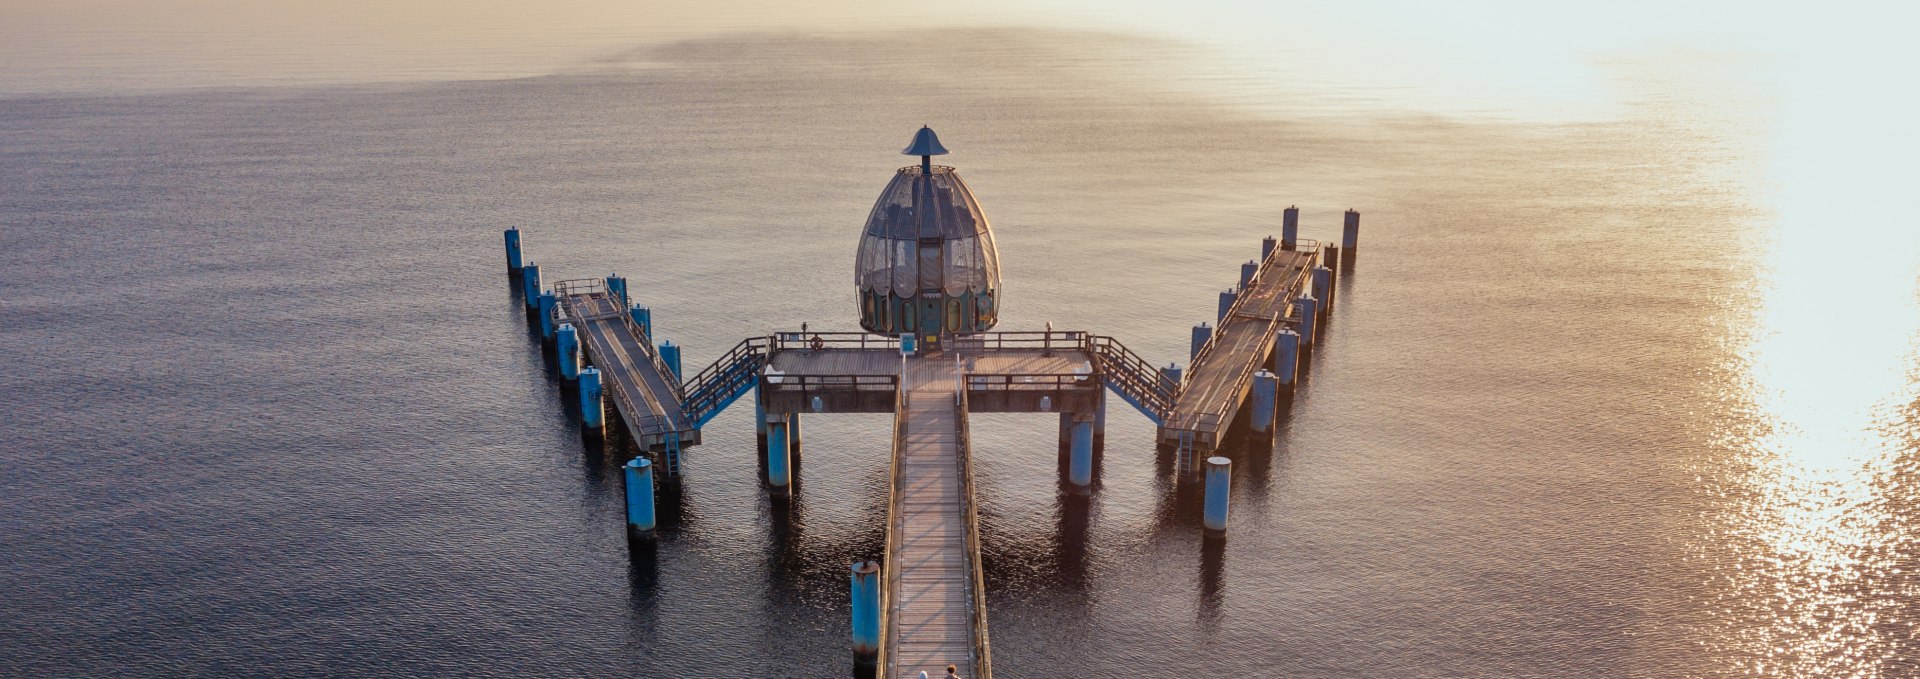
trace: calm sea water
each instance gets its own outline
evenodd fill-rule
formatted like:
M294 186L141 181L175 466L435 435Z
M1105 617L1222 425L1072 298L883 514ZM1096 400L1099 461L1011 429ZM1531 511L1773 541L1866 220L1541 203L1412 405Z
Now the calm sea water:
M850 266L861 222L914 128L934 125L996 225L1005 275L1004 329L1082 328L1117 336L1152 361L1184 361L1188 334L1291 203L1302 206L1307 237L1333 237L1342 209L1365 213L1357 271L1343 279L1333 322L1272 454L1236 453L1232 537L1222 550L1202 550L1197 509L1155 466L1150 424L1114 402L1098 495L1072 501L1058 485L1051 417L998 415L974 419L994 660L1003 676L1920 676L1920 466L1907 325L1864 326L1895 346L1891 378L1849 379L1861 364L1804 339L1863 327L1819 309L1848 258L1783 247L1767 204L1750 98L1648 74L1629 79L1619 120L1584 123L1481 122L1421 115L1253 112L1118 68L1148 49L1124 37L979 30L924 37L743 35L657 45L557 75L490 81L203 90L0 99L0 675L846 676L846 564L881 551L888 417L811 417L798 498L773 506L757 484L750 412L729 411L708 428L656 549L633 553L624 540L618 462L582 444L558 382L540 358L503 276L499 230L516 225L549 279L624 274L691 365L705 365L745 336L796 326L854 328Z

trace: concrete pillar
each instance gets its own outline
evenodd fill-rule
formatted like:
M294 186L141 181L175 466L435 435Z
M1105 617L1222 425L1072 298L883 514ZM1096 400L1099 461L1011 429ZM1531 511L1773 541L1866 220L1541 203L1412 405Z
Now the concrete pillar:
M1069 460L1069 481L1074 491L1084 494L1090 491L1093 473L1093 419L1089 416L1081 416L1072 424Z
M1332 292L1333 274L1331 269L1325 266L1318 266L1313 271L1313 281L1314 297L1318 300L1323 300L1327 302L1318 306L1319 315L1323 320L1330 315Z
M1295 249L1298 238L1298 229L1299 211L1297 207L1291 206L1286 208L1283 214L1282 249L1291 251Z
M624 466L627 508L627 530L630 538L645 539L653 537L656 526L655 490L652 463L648 458L641 456L635 458Z
M1278 247L1278 240L1270 235L1263 239L1261 251L1261 261L1265 261L1270 256L1271 252Z
M529 262L522 267L522 287L523 298L530 312L537 311L539 295L542 291L540 269L537 264Z
M787 424L784 417L776 414L770 414L768 418L767 483L777 492L783 493L787 491L791 482L791 463Z
M1291 393L1296 380L1300 342L1300 335L1293 330L1282 328L1276 336L1274 352L1274 371L1281 394Z
M591 433L603 432L604 420L603 392L601 382L601 371L593 367L587 367L580 371L578 379L578 389L583 427Z
M1213 330L1205 322L1193 327L1192 332L1190 348L1190 360L1198 355L1205 344L1212 336Z
M518 275L522 272L523 264L523 258L520 232L515 227L504 230L505 252L507 267L510 275Z
M630 305L630 314L635 324L639 326L642 332L646 334L650 339L652 333L651 326L651 317L650 308L638 305Z
M1275 374L1265 370L1254 373L1251 392L1251 427L1253 431L1261 433L1271 433L1275 420L1278 391L1278 380Z
M544 340L552 340L556 329L554 313L557 305L557 298L553 292L543 292L539 295L536 313L538 317L537 321Z
M859 561L852 565L851 573L852 643L857 663L864 667L871 667L877 660L881 642L880 620L881 616L881 568L877 561Z
M1204 525L1206 534L1211 537L1224 537L1226 533L1229 509L1229 495L1231 479L1231 462L1228 458L1216 456L1207 458L1205 465Z
M674 379L683 381L681 363L681 347L673 344L669 339L659 344L659 353L662 360L672 373Z
M1219 298L1216 325L1224 325L1226 318L1230 308L1237 299L1237 290L1227 290L1219 293Z
M1310 346L1315 344L1316 336L1318 309L1318 304L1315 298L1308 296L1303 296L1294 301L1295 307L1299 320L1299 333L1302 346Z
M1240 288L1244 289L1249 287L1257 272L1260 263L1256 260L1250 260L1241 266Z
M578 378L581 365L580 346L576 329L571 323L562 323L556 331L555 352L561 375L568 380L574 380Z
M1350 259L1355 257L1357 250L1357 244L1359 233L1359 223L1360 213L1350 209L1344 213L1344 220L1341 245L1344 255Z

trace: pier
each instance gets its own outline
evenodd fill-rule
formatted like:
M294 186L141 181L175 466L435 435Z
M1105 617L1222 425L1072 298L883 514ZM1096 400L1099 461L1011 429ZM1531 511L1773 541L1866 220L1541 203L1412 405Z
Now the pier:
M1114 338L1083 331L996 331L1000 280L991 231L970 192L950 168L932 165L929 157L947 152L925 127L906 151L922 164L901 168L869 218L856 268L862 332L779 331L743 339L699 371L683 378L680 347L655 339L652 311L634 303L620 276L541 283L539 266L525 259L519 230L506 232L507 267L562 377L578 384L583 433L618 451L623 444L629 536L651 541L657 532L654 485L679 482L687 449L701 444L701 429L727 408L751 394L767 493L780 498L795 492L793 458L801 448L801 418L840 413L894 414L884 550L879 562L852 559L852 644L857 665L886 678L940 677L951 664L963 678L991 678L991 659L968 419L973 412L1042 414L1058 418L1062 484L1072 493L1089 494L1098 486L1094 455L1104 442L1109 391L1156 425L1156 453L1171 457L1178 483L1206 482L1205 534L1216 541L1227 534L1231 460L1221 448L1233 426L1270 439L1331 309L1336 262L1351 270L1358 230L1358 212L1346 212L1341 248L1298 238L1297 208L1286 209L1282 239L1260 242L1260 256L1241 265L1237 284L1221 294L1213 323L1194 327L1188 366L1158 367ZM603 418L603 394L617 418Z

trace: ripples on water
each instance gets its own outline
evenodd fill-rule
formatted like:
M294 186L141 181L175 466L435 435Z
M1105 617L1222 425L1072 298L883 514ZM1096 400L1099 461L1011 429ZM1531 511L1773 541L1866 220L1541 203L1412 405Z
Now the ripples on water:
M710 427L656 549L629 558L615 461L581 447L558 386L534 353L500 271L498 229L518 225L549 277L624 273L692 364L711 360L742 336L795 325L852 328L848 266L859 224L912 128L935 125L1001 233L1008 298L1004 328L1095 328L1162 363L1183 358L1187 334L1290 203L1304 207L1307 236L1332 236L1340 209L1363 210L1362 256L1279 444L1270 456L1238 455L1233 537L1222 551L1201 550L1195 508L1154 468L1148 423L1116 409L1097 496L1084 504L1061 496L1048 418L984 415L975 420L996 665L1008 676L1792 676L1905 676L1915 669L1916 473L1911 249L1879 253L1866 279L1845 275L1850 253L1812 250L1768 216L1745 95L1635 74L1621 121L1573 124L1471 122L1410 114L1259 115L1125 76L1178 47L1101 35L979 30L928 36L738 36L655 46L565 74L516 80L0 100L1 335L2 573L0 668L8 674L638 674L644 676L823 676L846 672L845 564L880 551L887 417L811 418L798 500L773 507L756 485L749 414L731 411ZM1835 314L1823 306L1865 288L1876 294Z

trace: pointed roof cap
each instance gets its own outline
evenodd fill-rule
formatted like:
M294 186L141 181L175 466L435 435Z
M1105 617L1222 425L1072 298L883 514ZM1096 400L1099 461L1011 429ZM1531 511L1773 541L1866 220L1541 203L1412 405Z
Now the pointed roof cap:
M922 156L943 155L949 153L940 142L931 127L923 126L916 134L911 144L903 150L901 154Z

